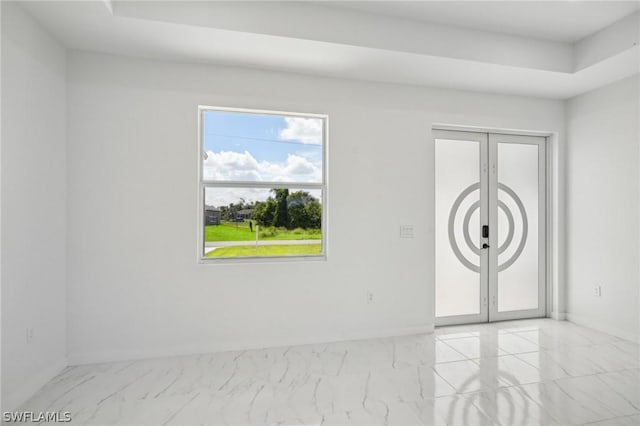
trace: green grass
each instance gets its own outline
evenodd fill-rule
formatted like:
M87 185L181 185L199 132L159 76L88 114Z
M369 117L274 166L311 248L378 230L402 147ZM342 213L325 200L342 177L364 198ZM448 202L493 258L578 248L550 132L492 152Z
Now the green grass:
M206 254L206 257L239 257L262 256L290 256L313 255L321 254L321 244L303 244L301 245L281 245L257 246L257 250L255 246L232 246L219 248Z
M205 241L255 241L255 222L253 223L254 232L250 232L249 222L227 222L223 221L220 225L215 225L205 226ZM321 231L316 229L312 230L304 230L302 229L288 230L284 228L262 227L261 226L259 240L294 240L321 239Z

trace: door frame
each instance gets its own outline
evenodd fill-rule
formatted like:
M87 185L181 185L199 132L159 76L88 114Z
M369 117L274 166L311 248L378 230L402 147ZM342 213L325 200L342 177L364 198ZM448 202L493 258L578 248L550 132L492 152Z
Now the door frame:
M481 250L480 263L480 314L435 317L435 290L436 286L434 280L434 314L436 326L481 323L515 319L538 318L547 316L549 308L549 274L548 249L550 238L548 224L549 207L548 168L549 159L547 152L549 137L528 132L517 133L512 131L504 132L481 129L477 131L467 130L457 130L446 128L432 128L432 139L435 145L435 139L478 141L480 150L480 168L481 214L480 223L489 225L490 230L497 230L497 167L497 143L506 143L532 144L538 146L538 309L499 312L497 295L498 285L497 250ZM491 247L498 247L497 232L491 231L487 241ZM491 210L494 215L488 215Z
M489 183L489 211L495 214L489 216L489 225L491 230L497 230L498 174L499 165L497 149L499 143L534 145L538 146L538 282L538 308L534 309L498 312L498 255L497 250L490 250L489 277L488 281L490 298L488 322L507 320L545 317L547 309L547 211L546 146L547 141L545 137L494 133L488 133L489 143L489 160L490 164ZM490 247L498 247L497 232L490 232Z

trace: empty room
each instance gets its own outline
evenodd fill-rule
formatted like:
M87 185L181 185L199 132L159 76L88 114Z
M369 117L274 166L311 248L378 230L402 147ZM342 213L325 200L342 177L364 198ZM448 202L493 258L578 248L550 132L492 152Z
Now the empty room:
M48 1L1 1L0 280L1 285L1 424L140 425L640 425L640 1L192 1Z

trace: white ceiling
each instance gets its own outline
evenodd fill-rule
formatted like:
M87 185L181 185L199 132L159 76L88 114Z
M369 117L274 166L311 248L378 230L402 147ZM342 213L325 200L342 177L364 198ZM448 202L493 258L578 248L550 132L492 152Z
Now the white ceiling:
M562 99L568 98L640 72L640 13L635 2L617 3L554 2L522 3L517 7L527 7L531 22L522 18L523 12L515 13L511 2L433 3L384 2L360 4L301 2L140 1L134 2L99 0L95 1L65 1L22 2L24 8L68 48L72 49L169 61L228 65L332 77ZM632 14L601 32L575 44L523 36L524 32L535 29L548 37L582 37L589 28L600 28L626 11ZM415 8L415 18L439 16L440 24L429 24L419 20L371 14L377 8L388 8L395 14L407 14ZM508 23L521 32L516 35L506 35L486 26L491 22L500 22L503 33ZM445 17L457 10L456 26L444 25ZM569 11L574 3L581 12L571 15ZM472 29L464 29L461 24L478 26ZM546 16L552 24L541 25ZM352 8L364 8L366 13Z
M595 32L640 9L640 1L414 1L399 1L331 1L321 2L324 6L347 9L375 14L456 26L473 29L571 43L579 40Z

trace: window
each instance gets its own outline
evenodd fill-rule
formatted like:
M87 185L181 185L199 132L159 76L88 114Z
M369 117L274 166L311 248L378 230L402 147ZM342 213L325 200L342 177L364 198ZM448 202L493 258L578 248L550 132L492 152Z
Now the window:
M326 132L327 116L316 115L199 107L199 149L201 157L200 178L200 240L201 258L208 261L233 258L262 258L321 257L325 256L326 179L325 174Z

